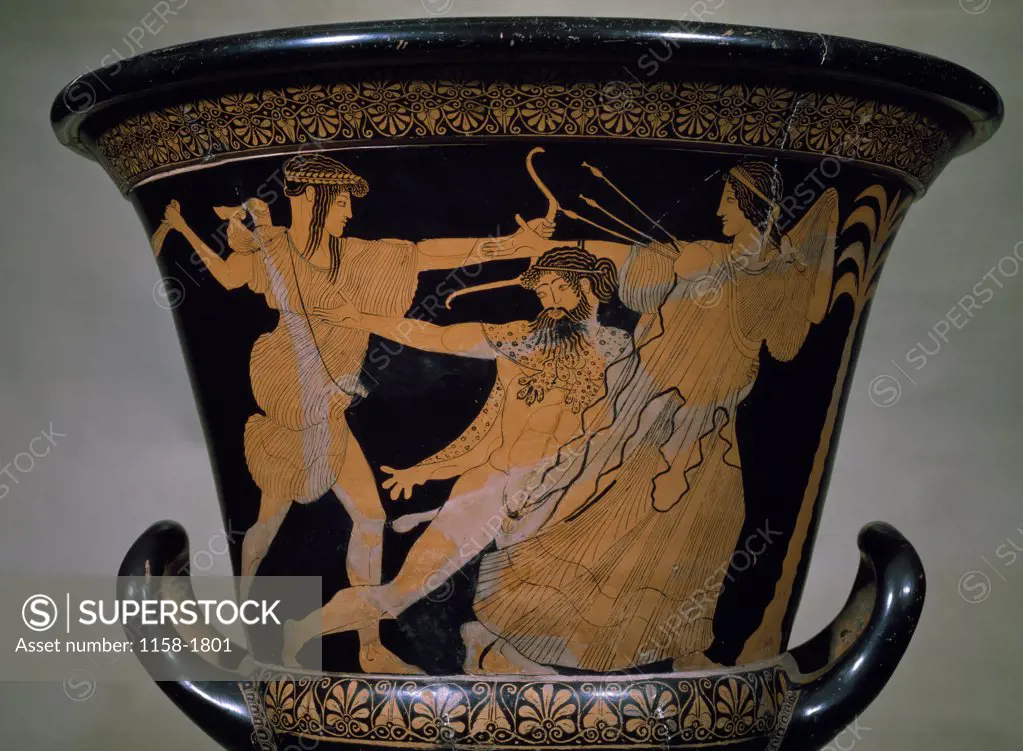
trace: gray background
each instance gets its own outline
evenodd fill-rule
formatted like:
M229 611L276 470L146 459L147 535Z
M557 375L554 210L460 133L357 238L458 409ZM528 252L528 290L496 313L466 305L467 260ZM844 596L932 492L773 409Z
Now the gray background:
M1023 162L1020 147L1023 4L1016 0L844 0L726 0L711 20L844 34L919 49L955 60L990 78L1005 98L1009 119L992 144L950 165L925 200L910 213L885 273L863 347L808 585L796 625L795 641L806 639L827 623L844 602L856 565L855 531L874 518L892 522L918 546L929 575L928 603L917 636L890 686L862 718L859 740L844 735L841 747L878 751L913 749L1019 749L1023 744L1019 727L1023 561L1009 566L994 551L1010 539L1023 549L1023 512L1018 496L1021 351L1016 317L1023 313L1022 276L998 279L1004 285L961 331L953 328L942 348L910 382L893 367L919 340L934 349L926 333L1023 238L1018 208ZM6 98L0 114L3 184L0 272L0 467L50 425L67 436L0 500L0 573L113 573L133 539L154 520L171 517L186 525L196 550L204 548L220 528L212 478L171 316L151 299L158 275L137 219L98 167L56 146L46 119L51 98L74 74L94 67L115 48L127 54L129 33L154 6L150 0L40 0L5 4L0 17ZM0 727L6 748L133 749L213 748L151 685L99 684L88 701L72 702L60 685L0 685ZM340 20L427 16L421 0L387 2L192 0L156 34L142 39L143 50L225 33ZM682 18L692 2L589 0L554 2L453 0L452 15L561 14ZM878 376L895 376L903 386L898 402L881 409L870 400L869 386ZM982 571L991 585L983 602L969 603L958 593L961 576ZM228 561L220 556L212 571L227 574ZM423 0L435 11L451 0Z

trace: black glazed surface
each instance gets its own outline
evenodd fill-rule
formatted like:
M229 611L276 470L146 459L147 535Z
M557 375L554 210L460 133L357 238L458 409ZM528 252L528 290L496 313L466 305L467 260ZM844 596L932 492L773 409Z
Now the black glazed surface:
M714 660L733 665L744 643L759 624L780 572L828 408L850 318L850 306L840 301L830 316L812 330L802 351L791 363L775 362L764 349L757 384L738 409L737 432L743 454L746 520L736 546L741 557L743 541L767 525L770 546L750 567L735 557L716 610ZM488 237L510 231L508 206L528 216L543 215L546 202L520 166L528 147L516 144L402 149L351 149L337 154L372 186L367 196L356 200L346 234L362 238ZM167 289L178 303L174 307L221 490L235 569L239 570L242 533L255 523L260 494L247 470L241 428L258 408L248 387L252 343L276 326L277 314L249 289L225 291L212 279L180 235L170 237L158 260ZM442 449L464 429L485 401L496 375L493 362L427 353L373 337L361 374L371 394L347 411L347 421L382 483L381 466L408 467ZM579 165L586 159L598 163L670 232L684 240L723 239L717 211L724 173L738 161L717 155L626 146L557 144L543 155L542 169L552 191L569 199L581 191L612 200ZM288 203L272 178L281 165L278 159L256 159L170 177L140 187L131 195L150 232L159 225L165 205L176 196L199 235L216 239L222 223L209 207L230 204L258 187L279 227L289 224ZM351 522L332 491L316 502L293 505L258 574L324 576L325 599L348 586L344 562ZM390 649L435 675L458 674L463 660L458 628L471 616L478 556L458 576L457 587L410 609L400 620L385 623ZM467 321L499 323L532 318L540 310L534 293L519 288L466 297L450 312L430 304L455 289L513 277L529 267L525 260L491 262L475 268L423 272L408 316L446 325ZM381 499L390 517L438 508L448 497L453 480L428 482L408 500ZM358 670L351 632L324 640L324 666L330 670ZM385 581L395 575L421 530L401 535L386 530L383 561ZM845 169L835 179L842 218L849 215L866 176L861 170ZM632 331L638 316L616 299L599 310L601 323ZM814 172L813 161L781 161L784 182L792 190ZM601 239L600 231L565 219L557 237ZM896 182L886 182L890 194L900 189ZM790 623L799 596L790 603ZM805 577L805 559L798 580Z
M142 108L179 90L213 90L305 72L429 64L474 65L497 63L564 65L584 63L621 65L621 80L690 73L694 68L756 71L788 82L820 82L873 93L884 91L908 104L928 105L968 124L973 133L959 148L986 140L996 130L1004 113L1000 96L984 79L954 63L904 49L830 35L729 25L634 19L508 17L504 18L460 18L342 24L251 33L186 44L140 55L75 79L55 99L50 116L60 141L86 154L78 135L83 123Z

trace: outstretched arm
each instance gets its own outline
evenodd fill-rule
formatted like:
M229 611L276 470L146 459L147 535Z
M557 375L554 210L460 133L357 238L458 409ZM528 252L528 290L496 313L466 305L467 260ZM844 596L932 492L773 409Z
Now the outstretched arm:
M543 241L553 233L554 225L543 219L536 219L527 224L528 229L521 229L514 234L501 237L429 239L418 242L418 266L420 271L436 269L458 268L494 260L532 256L532 251L526 246L530 244L533 236Z
M235 289L248 283L251 278L251 267L252 259L248 255L233 253L226 258L222 258L214 251L192 230L184 219L176 202L172 202L166 209L165 220L172 228L180 232L189 243L216 280L227 289Z
M383 482L383 488L389 490L392 499L410 498L415 487L431 480L441 480L460 476L470 470L485 464L502 443L503 437L500 425L504 406L505 392L503 383L499 374L485 403L477 416L461 435L444 448L413 466L406 469L397 469L387 466L380 468L391 477Z
M447 238L445 239L427 239L417 243L418 250L417 263L419 271L454 268L465 266L475 265L487 260L491 260L484 251L484 247L489 240L485 238Z
M314 308L311 316L332 325L362 330L413 348L429 352L458 355L482 359L496 359L497 354L486 338L482 323L468 323L440 326L415 319L359 313L350 303L341 307L332 309Z
M441 461L426 460L406 469L398 469L384 465L381 470L391 476L383 481L382 487L390 492L392 500L410 499L415 487L433 480L443 480L461 476L470 470L485 464L493 452L501 446L501 432L495 428L471 450L459 456Z
M596 255L611 259L621 271L634 248L639 247L641 252L655 254L670 260L676 274L686 280L690 280L702 277L711 271L717 261L717 257L708 247L708 243L694 242L682 242L676 245L658 244L649 243L642 246L634 246L621 243L586 240L586 248Z
M709 275L721 261L726 250L721 244L710 242L687 242L682 244L678 257L674 263L674 270L677 276L686 281L697 281Z
M432 457L417 464L416 468L421 470L432 480L448 479L459 476L471 469L485 464L496 449L500 447L502 440L501 432L498 427L499 423L495 423L490 432L469 451L459 456L440 461L433 461Z
M585 248L595 255L609 259L615 264L620 272L632 251L633 246L622 243L606 241L587 240L585 243Z

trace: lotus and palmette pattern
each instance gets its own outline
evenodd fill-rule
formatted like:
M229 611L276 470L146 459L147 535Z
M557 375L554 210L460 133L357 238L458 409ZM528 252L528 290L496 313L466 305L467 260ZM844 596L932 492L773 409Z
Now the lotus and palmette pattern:
M235 93L179 104L127 118L99 135L97 146L112 175L127 189L152 172L219 156L275 147L320 143L450 137L539 136L616 138L768 148L847 158L894 169L925 183L945 164L952 138L942 125L929 116L901 106L853 96L764 85L728 84L714 81L590 80L567 83L557 80L412 80L316 83Z
M740 739L773 737L783 731L795 694L786 673L776 666L761 670L702 677L658 676L627 679L490 680L450 679L444 681L364 676L274 677L259 683L262 713L274 733L355 744L399 744L406 746L445 744L499 748L556 747L615 748L662 748L666 745L693 747Z

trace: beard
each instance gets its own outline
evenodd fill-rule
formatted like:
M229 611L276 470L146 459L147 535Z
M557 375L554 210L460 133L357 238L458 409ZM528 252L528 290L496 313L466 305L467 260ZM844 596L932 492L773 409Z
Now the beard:
M585 298L581 298L579 303L570 310L563 308L545 308L530 325L531 332L535 334L537 342L542 348L546 356L558 358L577 354L585 342L586 324L592 311L591 305Z

